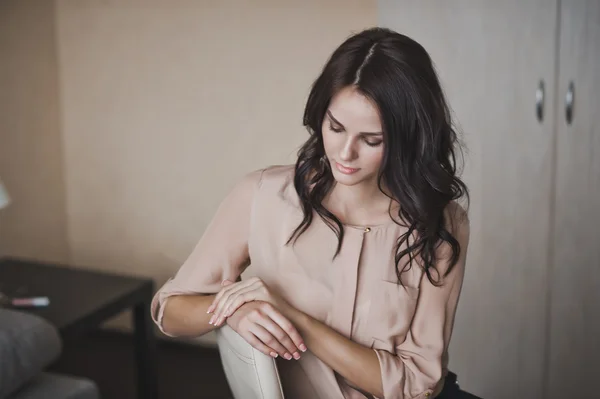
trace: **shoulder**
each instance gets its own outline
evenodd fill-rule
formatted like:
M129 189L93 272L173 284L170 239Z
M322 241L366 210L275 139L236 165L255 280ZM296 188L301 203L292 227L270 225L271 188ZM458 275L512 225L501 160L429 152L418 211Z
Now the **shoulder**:
M273 165L266 168L262 169L262 177L261 184L272 185L283 185L293 183L294 176L295 172L295 165Z
M293 198L295 191L294 187L295 165L273 165L266 168L262 169L260 183L260 193L269 198L274 196L283 199Z
M444 217L446 225L446 228L462 246L467 244L470 232L470 223L467 210L456 201L451 201L446 208L444 212Z
M265 168L254 170L244 175L236 184L232 194L242 196L253 195L259 192L272 194L286 192L289 187L293 187L293 182L295 169L295 165L273 165Z
M236 183L236 187L253 186L261 186L266 182L267 184L275 182L282 182L291 178L293 181L294 169L294 165L273 165L265 168L254 170L243 175Z
M254 170L245 174L235 182L233 188L229 194L229 196L238 196L245 197L254 195L261 182L263 170L259 169L260 170Z
M470 230L470 224L467 210L455 201L449 203L444 212L444 220L446 225L446 229L456 241L458 247L453 249L448 241L442 241L437 250L437 257L438 261L436 265L436 269L440 276L446 276L450 268L458 270L459 275L464 269L467 250L469 242ZM455 259L454 263L451 259Z

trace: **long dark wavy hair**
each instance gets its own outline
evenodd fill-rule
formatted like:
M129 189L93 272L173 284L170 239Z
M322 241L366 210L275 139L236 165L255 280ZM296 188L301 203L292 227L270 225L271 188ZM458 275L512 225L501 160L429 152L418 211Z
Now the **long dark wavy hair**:
M293 242L309 228L315 212L338 236L338 245L334 257L339 254L344 236L344 229L340 220L323 206L322 202L336 183L327 162L323 162L325 154L322 132L323 121L332 98L343 88L352 87L375 103L379 111L384 135L385 152L378 176L379 189L383 192L382 185L386 188L389 195L401 205L397 216L389 215L407 226L407 231L398 238L395 258L397 275L400 282L402 272L410 269L417 256L430 282L437 286L440 280L431 277L437 261L437 247L446 242L451 250L446 276L458 261L461 249L457 240L448 228L452 223L446 211L450 202L462 198L468 199L468 189L457 175L456 153L461 149L446 100L430 57L420 44L406 36L385 28L372 28L351 36L335 50L312 86L305 108L303 122L311 136L300 149L295 167L294 185L299 197L304 217L287 242ZM401 270L398 265L405 256L409 260Z

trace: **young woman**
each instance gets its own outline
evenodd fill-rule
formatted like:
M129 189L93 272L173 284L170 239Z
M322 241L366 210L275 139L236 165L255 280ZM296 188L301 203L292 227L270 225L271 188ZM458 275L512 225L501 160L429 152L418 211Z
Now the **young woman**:
M463 278L469 233L468 219L458 200L467 197L467 189L457 175L455 156L457 139L443 92L427 52L412 39L387 29L373 28L350 37L335 50L311 90L304 113L304 123L310 135L300 150L295 165L269 167L246 175L225 199L195 249L173 279L169 280L157 293L152 306L153 317L164 333L174 336L199 336L227 323L254 347L277 359L286 398L416 398L435 397L441 393L448 362L447 352ZM251 262L254 277L240 282L239 276Z

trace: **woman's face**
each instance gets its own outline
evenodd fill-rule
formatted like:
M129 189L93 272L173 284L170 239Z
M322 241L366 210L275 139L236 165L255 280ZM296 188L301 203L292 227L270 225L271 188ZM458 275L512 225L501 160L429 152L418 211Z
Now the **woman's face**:
M338 92L331 101L322 125L324 147L334 178L338 183L349 186L354 186L360 184L377 184L377 177L384 153L383 133L379 113L374 103L352 87L347 87Z

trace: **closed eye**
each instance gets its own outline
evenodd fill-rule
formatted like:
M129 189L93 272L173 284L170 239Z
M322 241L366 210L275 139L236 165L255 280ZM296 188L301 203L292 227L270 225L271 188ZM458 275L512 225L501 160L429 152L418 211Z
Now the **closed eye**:
M370 141L366 139L365 138L365 143L370 146L372 147L376 147L380 145L383 141L381 140L374 141Z
M344 131L344 129L342 128L333 126L333 125L330 121L330 123L329 127L331 131L338 133L340 133Z
M363 137L363 141L368 145L372 147L376 147L380 145L383 141L381 140L370 140L365 137ZM336 133L340 133L344 132L344 128L334 126L330 120L329 129L332 131Z

